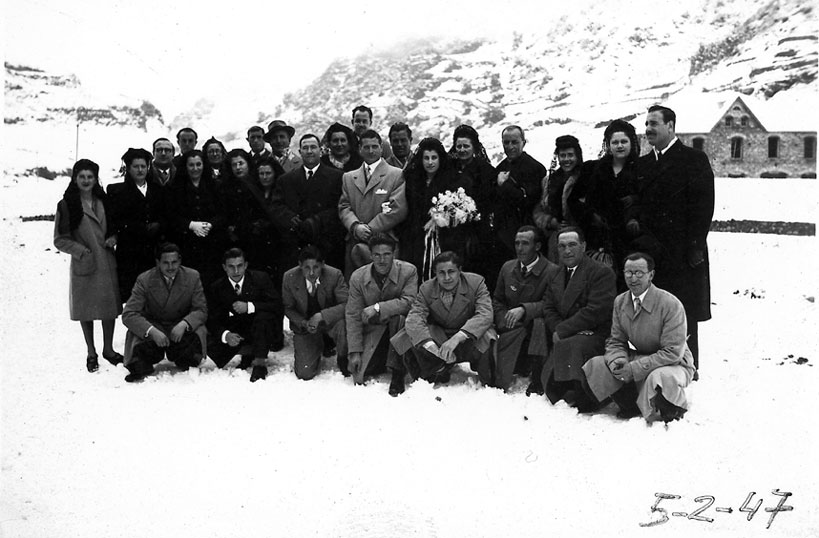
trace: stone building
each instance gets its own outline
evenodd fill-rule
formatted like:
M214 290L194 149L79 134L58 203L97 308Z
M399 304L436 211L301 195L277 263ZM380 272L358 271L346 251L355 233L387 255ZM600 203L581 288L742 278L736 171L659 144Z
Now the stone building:
M711 106L704 106L702 101L695 106L668 104L677 114L677 136L686 144L706 152L717 177L816 177L816 157L817 131L813 122L814 114L802 106L756 101L745 96L734 94L727 98L715 96Z

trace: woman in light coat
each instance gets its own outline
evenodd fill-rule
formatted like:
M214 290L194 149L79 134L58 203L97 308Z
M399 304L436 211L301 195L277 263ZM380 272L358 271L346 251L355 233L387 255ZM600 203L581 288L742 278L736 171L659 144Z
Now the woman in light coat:
M98 358L94 342L93 320L101 320L103 331L103 358L115 365L123 361L122 355L114 351L112 344L115 318L122 312L113 247L117 244L110 218L106 195L98 181L99 166L90 160L81 159L73 167L71 181L57 207L55 218L54 244L57 249L71 255L69 289L70 318L80 322L87 347L87 371L93 372L99 369Z

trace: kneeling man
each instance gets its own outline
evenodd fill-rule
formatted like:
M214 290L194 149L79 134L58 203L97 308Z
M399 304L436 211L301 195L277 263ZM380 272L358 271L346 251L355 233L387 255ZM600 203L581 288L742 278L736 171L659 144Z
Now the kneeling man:
M629 290L615 298L611 335L607 340L605 354L591 359L582 367L593 398L588 410L609 397L622 408L617 417L628 418L641 414L649 421L659 417L666 422L683 418L687 405L684 388L691 382L695 371L692 354L686 342L687 328L685 309L680 301L670 293L653 285L654 261L648 254L635 253L625 257L624 274Z
M265 272L250 270L243 251L238 248L230 248L223 256L223 266L226 276L219 279L210 286L209 296L210 315L208 321L209 336L208 355L219 368L223 368L237 353L241 353L240 369L245 369L253 365L250 381L254 382L267 376L266 358L272 339L274 318L281 315L281 302L270 278Z
M207 305L199 274L196 270L182 266L179 247L171 243L163 243L156 248L156 267L144 272L138 276L130 297L123 310L122 321L129 331L126 337L125 367L131 372L124 378L128 382L138 381L153 372L154 366L166 356L183 371L200 363L202 358L202 343L197 331L207 319Z
M301 250L298 257L299 265L287 271L283 276L282 295L284 311L293 332L294 354L294 372L299 379L310 380L318 373L324 344L324 335L328 335L335 343L337 350L337 363L342 373L347 373L347 352L344 315L348 294L348 288L340 270L325 264L323 255L316 246L308 245Z
M552 334L552 348L543 370L541 380L547 396L552 403L556 403L572 390L576 395L581 393L582 366L590 358L603 353L605 341L610 333L613 301L616 295L616 281L614 273L609 267L585 255L587 245L581 229L567 226L558 233L558 252L560 257L561 269L547 287L543 302L544 319L548 329Z
M356 384L361 384L366 376L373 376L382 373L388 368L393 372L389 390L390 396L397 396L403 392L405 371L403 360L389 344L389 339L403 327L405 318L417 293L418 286L417 271L413 264L394 259L396 242L391 236L384 234L373 234L368 243L373 262L355 270L350 278L349 295L346 307L346 317L349 369Z
M514 242L517 258L504 263L500 271L493 296L495 323L499 336L497 347L497 362L495 370L495 386L508 391L513 379L513 374L526 370L531 362L531 381L526 391L527 396L533 393L542 395L541 373L551 342L551 334L547 333L543 317L543 298L546 288L559 271L559 267L548 260L541 253L542 242L540 230L529 224L518 229Z
M445 383L449 381L452 367L458 362L468 362L484 384L491 385L493 380L491 358L491 346L497 335L492 325L493 316L492 301L483 277L477 274L461 272L461 262L457 254L451 251L445 251L436 256L433 261L435 277L423 283L406 319L405 327L390 340L397 353L403 354L412 349L412 355L407 357L411 377L420 377L430 382Z

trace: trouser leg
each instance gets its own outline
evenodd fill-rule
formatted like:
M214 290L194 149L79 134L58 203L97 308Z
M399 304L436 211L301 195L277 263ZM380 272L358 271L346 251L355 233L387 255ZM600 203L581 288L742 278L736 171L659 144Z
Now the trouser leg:
M201 362L202 354L202 346L198 335L194 332L186 332L179 342L171 342L166 351L169 360L175 363L180 369L184 370L192 366L197 366Z
M293 334L294 350L294 372L299 379L308 380L316 376L319 370L324 342L321 334Z
M385 330L375 349L364 373L364 377L370 377L379 375L385 373L388 363L388 355L390 350L389 339L389 332Z
M692 317L687 315L688 338L687 341L688 346L692 353L695 369L699 370L699 357L698 334L698 322Z

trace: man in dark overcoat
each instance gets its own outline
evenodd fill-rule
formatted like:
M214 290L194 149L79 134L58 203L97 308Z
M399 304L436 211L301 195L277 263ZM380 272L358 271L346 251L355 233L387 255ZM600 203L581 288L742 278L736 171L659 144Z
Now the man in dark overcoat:
M553 347L544 367L541 378L547 396L553 404L565 397L570 390L577 393L584 378L581 368L589 358L603 353L605 341L610 332L613 303L616 293L616 278L611 268L585 255L586 243L581 228L567 226L558 233L558 252L560 260L560 270L547 286L543 301L543 314L548 331L552 334Z
M708 157L704 152L684 145L675 135L676 115L671 109L657 105L650 107L646 120L646 136L653 149L637 161L638 186L640 190L639 209L636 223L631 223L631 230L639 230L640 235L633 246L637 249L646 249L655 259L657 267L655 284L678 298L685 307L688 331L688 345L694 357L694 365L698 367L698 337L697 322L710 319L710 282L707 246L706 241L714 211L714 176Z
M274 199L274 211L278 217L275 223L281 232L282 242L281 267L292 267L296 265L299 250L308 245L315 245L327 259L328 264L335 267L344 267L344 229L338 216L338 205L342 190L342 172L320 162L321 152L319 138L313 134L305 134L300 141L300 151L303 164L280 177L277 184Z

